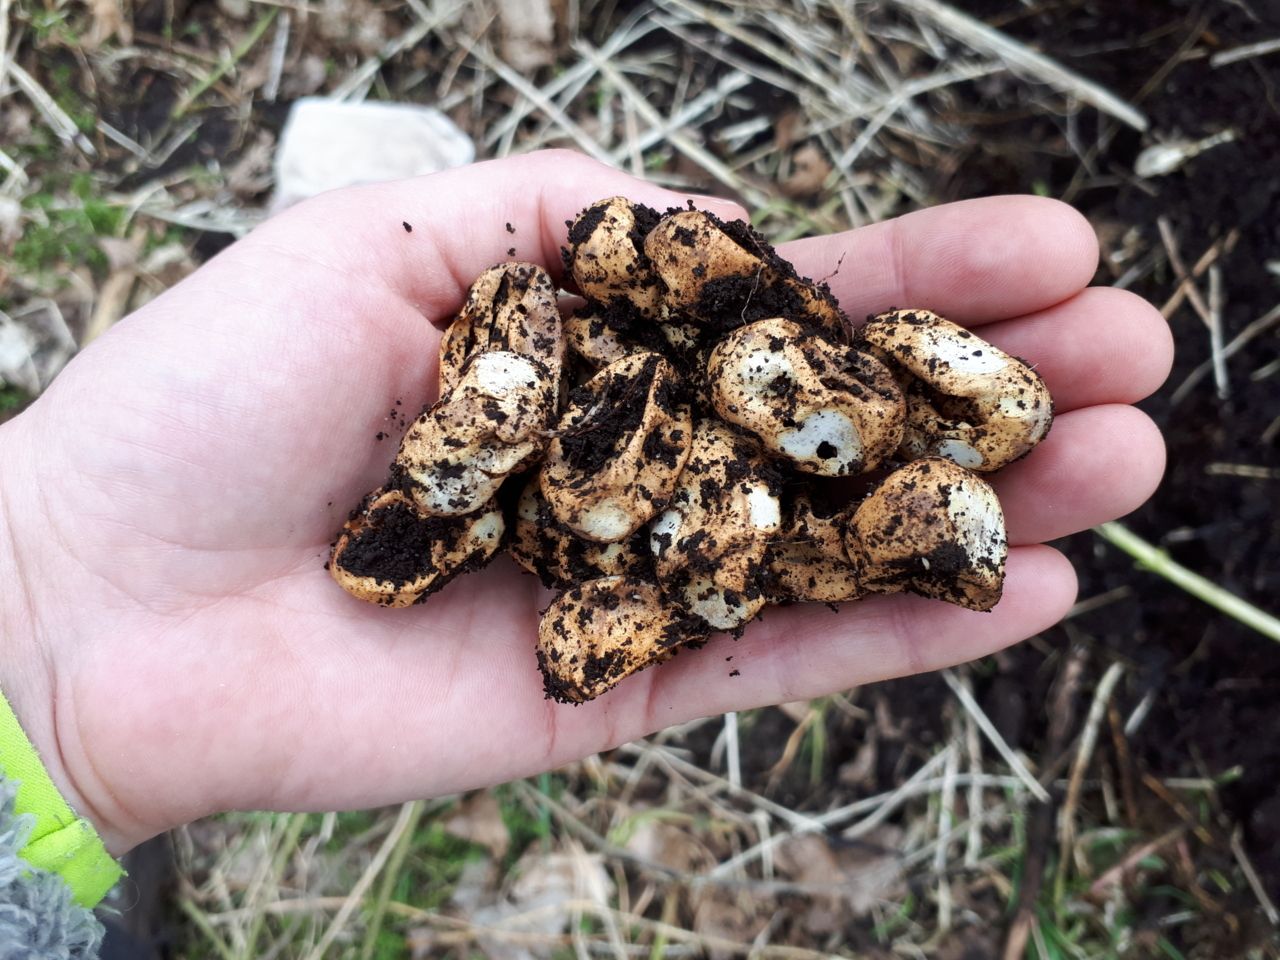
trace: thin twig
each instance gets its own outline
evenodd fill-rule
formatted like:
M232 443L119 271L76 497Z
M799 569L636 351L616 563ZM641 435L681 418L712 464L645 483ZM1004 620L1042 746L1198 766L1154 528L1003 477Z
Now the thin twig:
M292 19L291 14L286 10L279 19L275 35L273 39L268 77L263 89L263 98L268 102L276 102L283 74L285 60L288 49Z
M1274 468L1248 464L1241 464L1216 462L1208 464L1205 468L1205 473L1209 475L1234 476L1251 479L1270 480L1280 479L1280 468Z
M1006 933L1002 960L1022 960L1026 955L1026 942L1039 928L1036 910L1045 873L1056 803L1052 800L1032 809L1026 820L1021 882L1017 893L1016 908ZM1087 657L1087 648L1074 642L1059 667L1050 694L1048 709L1049 726L1045 751L1050 767L1045 774L1046 779L1056 775L1055 771L1067 758L1066 744L1076 716L1076 693L1080 685Z
M688 125L713 108L723 105L725 100L733 93L750 83L751 78L743 71L733 71L722 77L715 87L709 89L657 125L651 125L647 130L635 137L633 143L629 143L615 150L612 155L613 160L619 164L633 151L641 154L655 145L667 140L672 132ZM634 104L627 98L626 103L634 110Z
M731 795L748 802L759 809L775 815L794 827L809 829L821 829L824 824L813 816L792 810L740 786L735 786L712 772L679 757L668 749L646 742L624 745L620 750L641 759L653 758L670 770L722 787Z
M250 30L224 59L198 83L181 96L170 112L170 118L174 120L180 119L200 97L238 64L261 38L280 12L280 8L273 7L261 15Z
M726 749L728 781L733 788L740 789L742 785L738 721L738 715L736 711L729 711L724 716L724 727L726 738Z
M943 776L943 787L938 804L938 844L935 850L932 864L935 876L938 910L938 929L941 934L949 931L952 925L953 900L950 885L946 871L946 866L955 816L956 785L962 741L961 724L954 718L952 723L955 733L952 738L954 749L949 753ZM976 820L977 811L972 814Z
M15 82L37 109L56 136L63 141L73 144L88 156L93 157L98 154L93 145L64 110L33 77L16 62L11 60L7 66L7 73Z
M1098 731L1113 691L1124 671L1123 663L1116 661L1111 664L1096 687L1072 767L1064 800L1060 813L1059 828L1059 855L1056 880L1057 894L1054 902L1061 902L1064 896L1066 877L1075 836L1075 814L1079 801L1081 786L1096 744Z
M391 830L330 923L324 934L307 956L307 960L323 960L328 948L346 926L354 912L362 904L365 894L391 857L404 833L410 829L420 814L423 805L423 801L413 801L403 805Z
M1180 282L1179 290L1185 287L1187 296L1196 312L1208 328L1212 329L1212 322L1209 308L1200 293L1198 288L1190 277L1183 263L1171 222L1166 216L1159 216L1157 220L1157 225L1169 262Z
M1009 36L938 0L892 0L895 4L919 16L926 18L940 29L974 49L1002 59L1047 84L1082 101L1140 131L1145 131L1150 123L1143 113L1097 84L1067 69Z
M685 134L673 128L666 137L672 146L721 183L745 197L750 202L757 205L763 204L768 198L765 194L741 178L730 168ZM575 51L590 60L601 74L615 86L621 94L631 100L637 112L652 126L662 126L665 122L661 114L616 66L603 57L597 49L584 41L579 41L574 44Z
M1177 825L1155 839L1135 848L1118 863L1108 869L1093 882L1089 889L1090 896L1104 897L1110 889L1123 881L1144 860L1185 835L1187 831L1185 825Z
M711 871L707 878L723 877L758 859L767 850L772 849L793 836L830 828L864 809L871 809L873 814L844 831L841 836L850 838L863 834L886 818L913 794L922 782L928 780L946 761L946 756L951 748L947 748L932 757L906 781L893 791L822 814L814 818L815 827L798 827L772 836L765 842L760 843L722 862Z
M9 43L11 0L0 0L0 96L3 96L5 81L9 65Z
M1216 68L1252 58L1280 51L1280 37L1260 41L1213 54L1209 61L1211 67Z
M1211 359L1218 398L1224 400L1229 397L1230 392L1223 347L1222 321L1223 299L1221 270L1219 266L1215 265L1209 268L1209 306Z
M1263 884L1247 855L1243 847L1241 830L1237 827L1231 837L1231 849L1254 894L1257 898L1268 920L1273 926L1280 927L1280 912L1267 893Z
M472 55L533 104L559 127L580 147L594 158L606 164L613 164L609 153L539 89L482 45L477 43L472 50Z
M984 795L981 780L983 773L983 764L980 735L972 714L965 710L964 717L966 751L968 755L970 770L973 775L968 791L969 828L966 843L964 861L965 867L974 867L982 858L982 832L980 820ZM966 673L961 680L967 688L970 684L970 676Z
M1186 297L1188 290L1194 280L1199 279L1220 256L1231 253L1240 238L1239 228L1232 228L1228 233L1210 245L1190 271L1190 276L1179 283L1174 292L1161 307L1161 314L1167 319L1172 316ZM1159 249L1153 252L1159 253Z
M571 899L538 906L505 916L498 922L486 925L420 908L398 901L388 903L389 912L403 919L455 931L463 937L449 939L455 943L467 943L481 936L515 944L542 945L566 944L568 937L539 931L518 929L522 925L531 925L548 917L577 912L604 921L604 915L609 914L616 922L652 933L659 933L675 942L697 944L705 949L764 960L830 960L831 954L798 947L779 945L753 945L706 933L698 933L670 924L631 914L585 899ZM347 901L341 897L311 897L266 904L261 908L267 913L281 915L340 909ZM221 914L212 914L207 919L215 924L227 923L234 915L231 911Z
M1003 738L972 695L957 679L953 671L945 668L940 674L965 709L973 718L980 729L1021 782L1025 785L1030 793L1043 803L1050 799L1048 792L1028 769L1022 760Z
M1251 341L1280 322L1280 303L1260 317L1251 322L1221 349L1221 357L1224 362L1238 352ZM1171 407L1180 404L1190 393L1199 382L1213 370L1213 362L1212 358L1203 362L1193 370L1170 396Z
M403 51L415 46L433 30L449 22L461 9L461 4L446 4L435 15L425 19L420 14L413 26L388 42L375 54L367 58L328 95L334 100L347 100L364 88L385 63Z

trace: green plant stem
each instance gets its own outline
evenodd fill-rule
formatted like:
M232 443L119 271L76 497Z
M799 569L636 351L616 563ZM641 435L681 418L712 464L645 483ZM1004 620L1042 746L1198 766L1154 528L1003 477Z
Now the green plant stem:
M271 863L269 875L278 886L286 868L288 860L295 850L308 816L304 813L279 815L283 823L283 829ZM257 944L267 918L265 911L259 911L255 917L246 940L246 953L240 960L249 960L258 955Z
M1093 529L1096 534L1134 558L1140 565L1165 578L1190 594L1265 636L1280 643L1280 620L1171 559L1166 552L1137 536L1120 523L1114 521L1101 524Z
M219 935L202 911L190 900L183 898L179 900L179 908L195 925L199 931L203 934L222 960L236 960L234 954L231 949Z
M416 831L423 814L425 805L422 801L415 801L404 830L390 856L382 878L375 906L366 926L366 933L360 956L362 960L369 960L373 957L389 903L400 875L401 870L414 843Z
M176 120L181 118L196 100L221 79L244 57L263 35L279 13L279 8L273 7L259 17L250 31L233 50L230 55L218 64L207 77L182 96L171 112L171 119Z

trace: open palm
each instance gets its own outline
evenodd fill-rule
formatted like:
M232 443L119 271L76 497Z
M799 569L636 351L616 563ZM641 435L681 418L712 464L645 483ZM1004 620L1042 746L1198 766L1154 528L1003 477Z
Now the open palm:
M1127 405L1157 388L1170 366L1171 340L1157 312L1123 291L1084 288L1095 270L1097 247L1087 223L1066 206L1038 198L1000 198L943 206L855 232L794 243L781 250L805 275L830 278L850 317L895 306L932 308L1036 364L1053 392L1060 417L1046 443L994 479L1007 513L1011 549L1004 600L988 615L908 596L874 597L832 613L819 605L771 610L738 641L718 636L708 648L628 680L600 700L576 709L545 701L533 651L539 610L548 596L505 557L416 607L390 611L355 602L322 571L329 541L357 499L383 479L404 419L434 397L439 329L459 306L471 278L516 247L516 257L556 267L567 219L592 200L618 193L663 209L685 199L572 154L553 152L326 195L277 217L93 344L30 410L0 430L0 523L7 519L17 578L0 613L7 675L0 677L63 785L99 824L116 852L159 830L216 810L350 808L454 791L542 770L695 716L819 694L982 656L1055 622L1075 597L1070 565L1043 542L1129 511L1149 495L1161 474L1164 448L1152 423ZM742 215L732 204L702 202L723 217Z

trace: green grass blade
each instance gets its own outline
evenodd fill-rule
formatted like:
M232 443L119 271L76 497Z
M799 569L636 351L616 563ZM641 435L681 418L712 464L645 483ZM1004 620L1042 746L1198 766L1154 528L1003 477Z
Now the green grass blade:
M1163 577L1190 594L1265 636L1280 643L1280 620L1174 561L1162 550L1139 537L1117 522L1108 522L1093 528L1096 534L1132 557L1142 566Z

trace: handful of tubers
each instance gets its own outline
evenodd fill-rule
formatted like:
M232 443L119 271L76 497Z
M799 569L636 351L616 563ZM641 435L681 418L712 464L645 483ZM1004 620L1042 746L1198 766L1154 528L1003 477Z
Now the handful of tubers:
M1025 455L1048 433L1053 405L1042 380L1030 367L928 310L891 310L852 330L827 287L802 277L749 227L692 209L660 213L616 196L587 207L570 225L564 265L585 302L564 319L555 284L541 267L516 261L495 265L478 278L441 344L440 399L417 418L403 439L387 481L355 510L331 549L330 575L353 596L389 607L419 603L459 574L486 565L502 548L558 594L543 615L535 651L548 697L576 704L598 696L631 674L704 642L713 631L741 631L768 603L841 602L869 594L907 591L985 611L1000 600L1007 544L1001 507L985 475Z

